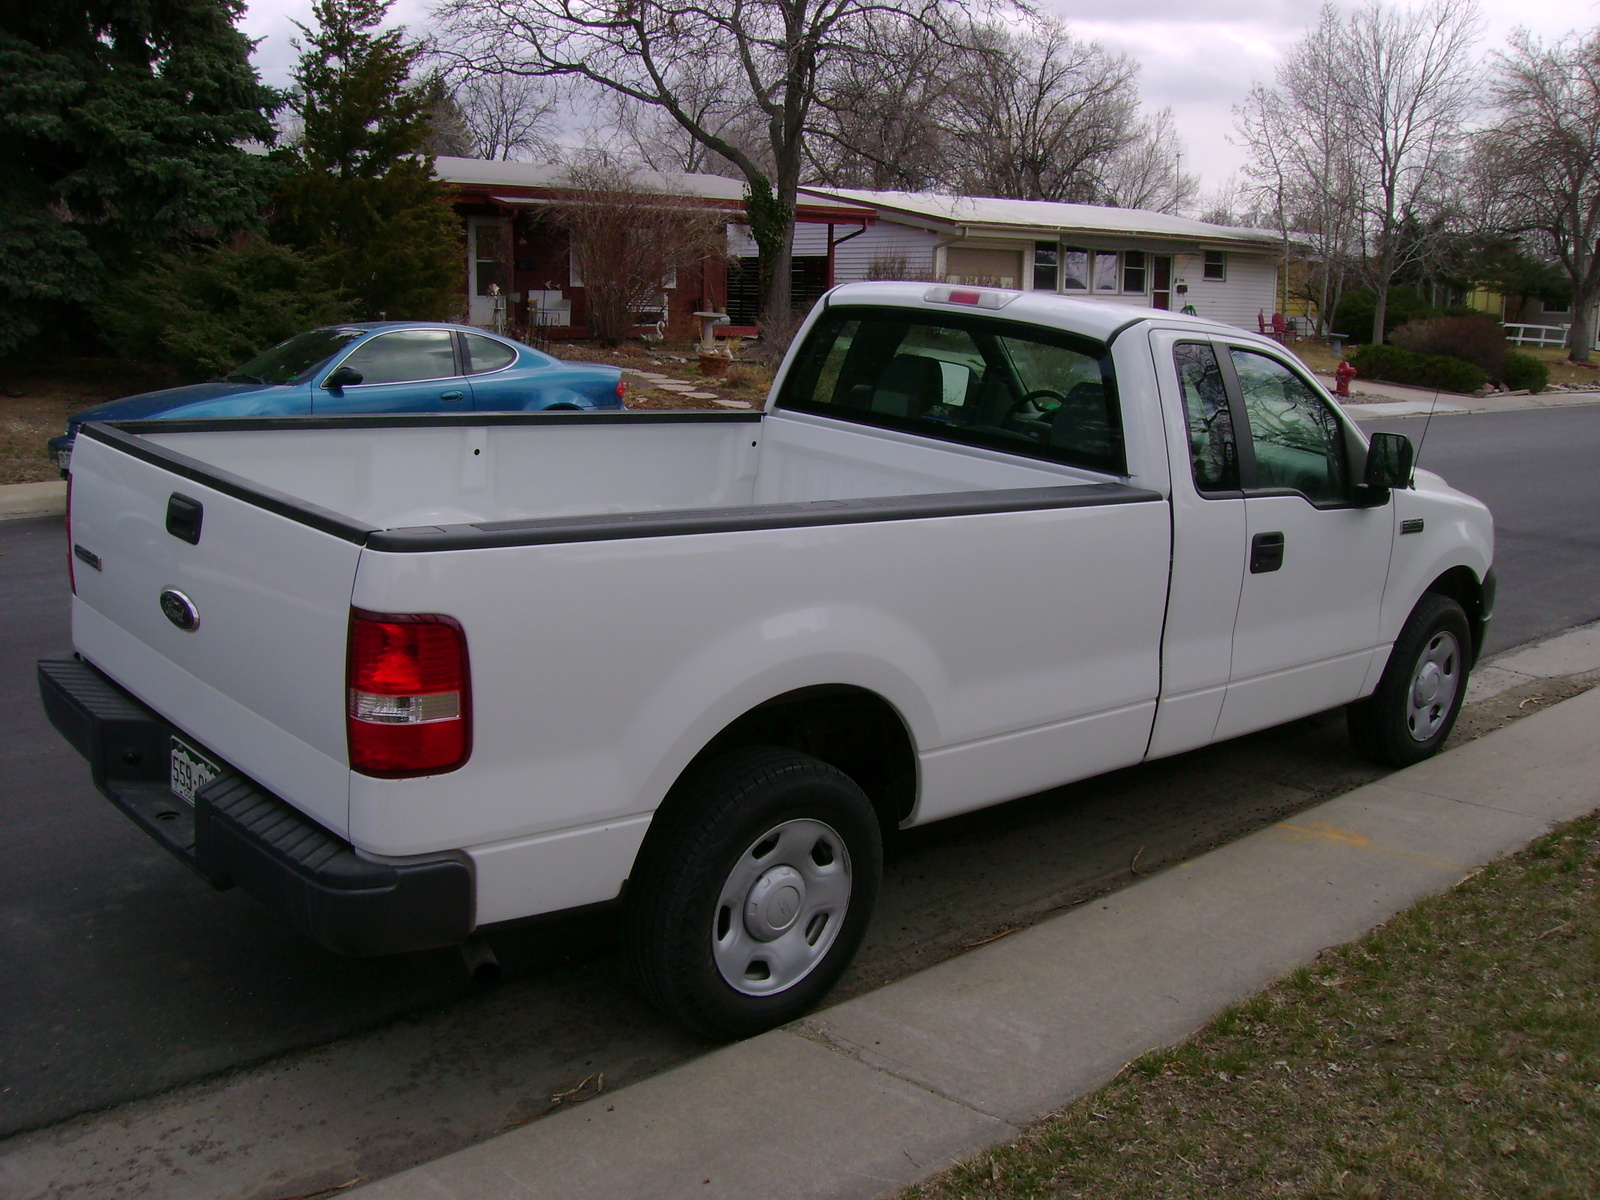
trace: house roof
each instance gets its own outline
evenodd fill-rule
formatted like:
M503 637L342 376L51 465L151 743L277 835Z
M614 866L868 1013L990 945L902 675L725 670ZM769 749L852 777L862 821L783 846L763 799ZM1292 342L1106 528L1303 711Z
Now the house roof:
M441 156L435 156L435 175L442 181L461 188L488 189L499 202L526 202L533 194L542 193L547 197L565 190L569 182L569 164L557 163L528 163ZM745 188L742 180L708 174L660 172L642 169L630 172L630 179L638 186L657 195L693 197L742 213ZM835 215L843 222L854 223L872 219L871 210L842 199L816 196L802 196L799 210L813 217Z
M875 208L881 213L908 216L930 224L962 229L968 235L991 231L999 235L1030 236L1037 233L1098 235L1115 234L1267 249L1282 246L1282 237L1273 231L1225 226L1144 210L1081 204L859 189L804 187L800 190L810 195Z

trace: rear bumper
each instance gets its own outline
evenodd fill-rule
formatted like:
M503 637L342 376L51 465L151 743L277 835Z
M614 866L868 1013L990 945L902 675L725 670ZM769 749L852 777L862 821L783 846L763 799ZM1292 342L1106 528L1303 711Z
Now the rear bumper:
M474 927L474 881L470 860L460 853L409 858L401 862L373 862L358 855L352 846L245 777L228 770L201 789L192 808L169 789L171 737L179 732L90 665L75 658L39 661L37 671L42 703L54 727L88 760L95 786L146 833L220 890L237 885L278 912L320 945L346 955L374 955L460 944Z

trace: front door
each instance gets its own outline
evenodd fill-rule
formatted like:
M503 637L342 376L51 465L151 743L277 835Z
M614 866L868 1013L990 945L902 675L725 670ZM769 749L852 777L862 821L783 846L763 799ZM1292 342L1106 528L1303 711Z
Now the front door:
M510 299L511 238L509 220L501 217L469 217L468 222L468 269L469 323L503 332Z
M1246 428L1240 430L1240 462L1246 515L1246 563L1234 633L1230 680L1216 736L1233 736L1347 703L1359 697L1376 649L1380 610L1394 534L1394 504L1362 508L1355 503L1353 457L1360 445L1316 387L1283 360L1259 348L1218 344L1218 356L1231 396L1237 397Z
M1172 256L1152 256L1152 307L1161 310L1170 310L1172 267Z

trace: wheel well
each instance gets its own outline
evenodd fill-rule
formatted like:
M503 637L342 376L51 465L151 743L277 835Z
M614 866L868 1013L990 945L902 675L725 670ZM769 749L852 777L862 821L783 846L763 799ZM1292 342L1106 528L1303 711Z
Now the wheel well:
M707 759L745 745L779 745L815 757L850 776L872 802L886 828L891 829L911 813L916 794L916 760L911 738L898 712L880 696L864 689L839 684L801 689L774 698L740 716L717 734L685 769L685 773Z
M1474 663L1481 654L1486 630L1483 587L1477 577L1469 567L1459 566L1448 570L1429 584L1425 591L1444 595L1459 603L1467 615L1473 638L1473 652L1471 658Z

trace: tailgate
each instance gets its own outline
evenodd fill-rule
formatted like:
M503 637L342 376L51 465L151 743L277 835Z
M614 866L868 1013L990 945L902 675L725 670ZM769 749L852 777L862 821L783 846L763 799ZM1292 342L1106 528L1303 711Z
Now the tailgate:
M200 745L339 834L348 826L348 776L344 725L345 659L350 600L361 545L330 520L321 529L288 514L294 507L256 496L231 476L208 472L194 460L141 451L139 439L89 428L79 435L74 452L70 518L76 583L71 619L76 650ZM182 605L162 596L170 590L183 594L198 619L190 629ZM195 519L190 503L198 505L198 539L184 524Z

